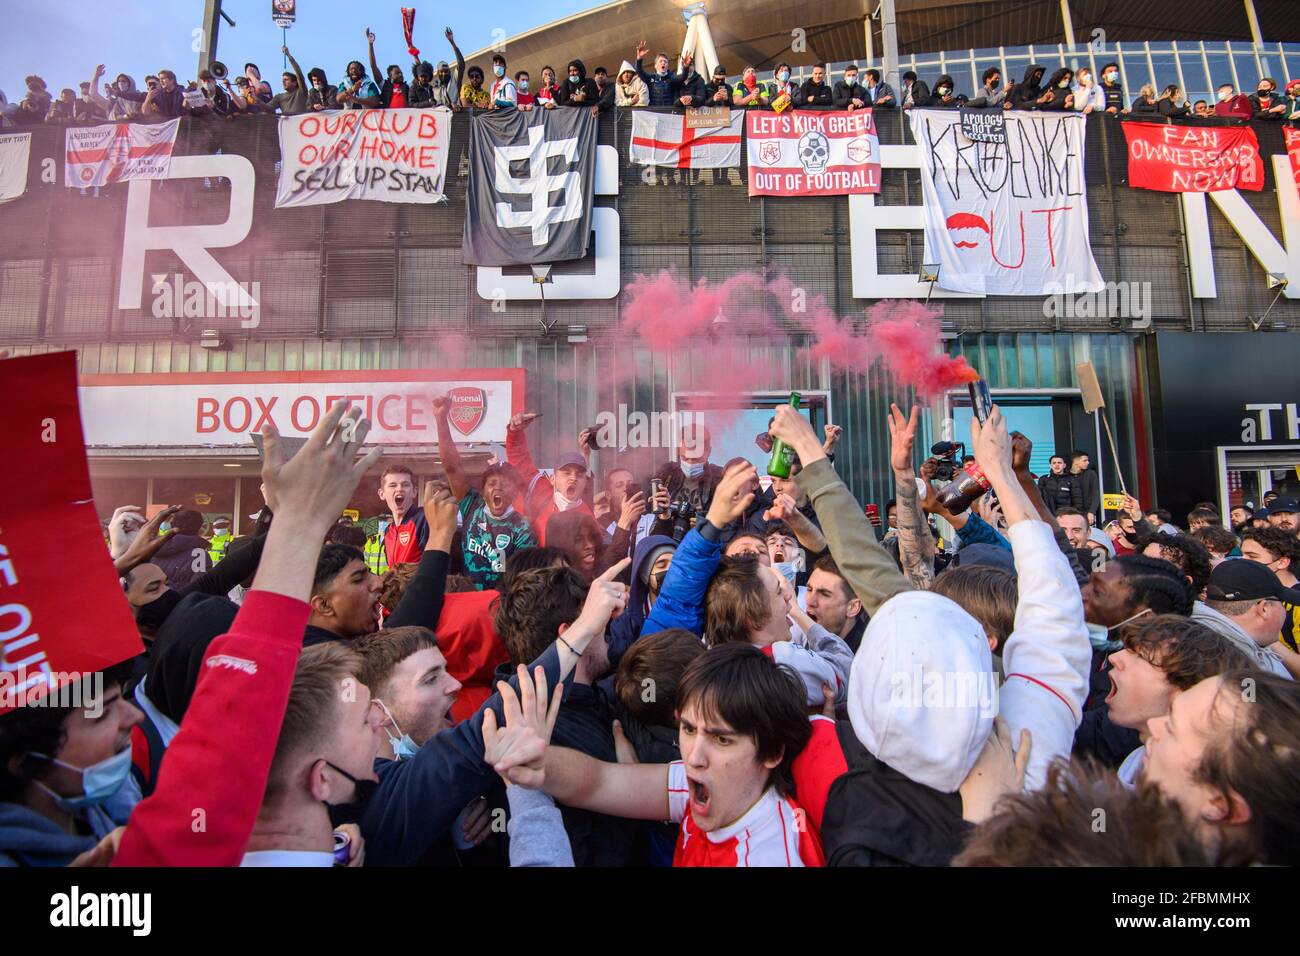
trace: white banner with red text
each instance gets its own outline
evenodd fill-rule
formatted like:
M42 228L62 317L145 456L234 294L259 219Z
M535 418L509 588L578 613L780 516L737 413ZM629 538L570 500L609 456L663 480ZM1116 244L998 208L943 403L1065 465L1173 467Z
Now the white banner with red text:
M924 262L939 265L937 285L945 290L986 295L1028 295L1074 294L1101 290L1105 285L1090 248L1084 174L1085 119L1081 114L1014 112L1006 114L1006 143L973 142L963 134L958 111L912 110L908 116L921 158L924 219Z
M270 420L284 436L307 437L333 403L343 398L358 406L372 424L368 443L411 445L437 443L432 398L445 395L451 400L450 425L457 442L504 442L510 416L523 410L524 372L520 369L459 369L455 370L292 373L103 375L82 378L80 392L87 447L225 447L249 445L252 435Z
M794 110L782 113L747 111L746 133L749 195L800 196L842 195L880 192L880 145L871 110L842 112L835 111Z
M334 203L349 199L428 204L442 201L450 140L451 111L442 107L434 109L346 110L288 116L279 121L281 161L275 208Z

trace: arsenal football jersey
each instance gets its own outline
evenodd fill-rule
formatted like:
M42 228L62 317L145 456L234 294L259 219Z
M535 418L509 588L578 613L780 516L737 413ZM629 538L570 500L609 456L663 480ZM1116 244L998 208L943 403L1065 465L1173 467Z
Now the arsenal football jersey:
M428 527L422 510L417 504L408 511L401 524L391 524L385 534L384 542L389 568L395 568L398 564L416 562L420 561L428 536Z
M708 832L700 831L691 817L687 780L683 761L669 763L668 792L671 819L681 823L672 865L680 867L819 867L826 864L819 840L802 809L769 786L760 799L739 819L728 826Z

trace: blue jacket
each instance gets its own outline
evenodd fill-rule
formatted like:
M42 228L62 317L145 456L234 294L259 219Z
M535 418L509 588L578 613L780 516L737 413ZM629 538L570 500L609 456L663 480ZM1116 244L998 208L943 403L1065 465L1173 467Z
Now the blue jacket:
M649 106L672 106L675 102L675 93L678 78L671 72L662 77L655 73L647 72L642 66L639 58L636 62L636 69L639 76L646 84L649 95Z
M721 561L722 547L719 530L706 520L702 521L684 536L675 554L658 597L641 630L641 635L652 634L670 628L682 628L703 637L705 624L704 599L710 581Z
M631 585L627 607L621 615L611 622L608 633L608 653L611 669L616 669L620 658L641 634L650 607L648 588L642 581L640 573L652 550L660 546L670 546L676 548L677 544L671 537L663 535L649 535L636 543L630 568Z
M958 534L962 548L977 543L991 544L1010 551L1011 546L1008 540L999 532L976 514L971 513L966 524Z
M0 803L0 867L33 866L63 867L68 865L76 856L94 847L98 841L96 837L67 833L52 821L20 804L12 803Z
M386 866L414 865L445 840L456 817L475 798L490 789L499 778L483 760L482 719L487 708L495 710L499 727L505 723L499 694L493 694L473 716L429 739L413 757L401 761L377 760L374 768L381 781L366 805L359 822L365 842L367 865ZM545 669L548 686L555 688L559 674L559 658L552 646L533 663ZM511 678L510 684L517 690L517 678Z

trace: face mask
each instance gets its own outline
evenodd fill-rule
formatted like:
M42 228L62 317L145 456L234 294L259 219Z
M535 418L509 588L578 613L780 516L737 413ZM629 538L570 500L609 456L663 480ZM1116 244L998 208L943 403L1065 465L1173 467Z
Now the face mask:
M681 466L684 475L688 478L692 479L700 477L704 473L705 467L705 462L689 463L683 462Z
M1068 88L1069 84L1069 79L1064 79L1058 82L1058 88L1063 89Z
M493 71L495 76L499 77L503 76L505 71L504 67L498 64L493 67Z
M527 92L529 87L529 82L526 78L518 81L518 88L520 92Z
M747 89L753 89L757 83L756 77L751 74L743 78L743 83Z
M1078 76L1078 81L1081 86L1085 86L1090 85L1091 79L1090 75L1086 74Z
M665 569L655 572L651 572L649 576L649 584L651 593L656 595L659 594L662 588L664 579L669 569Z
M947 96L951 92L949 88L945 87L942 87L937 90L940 96Z
M408 759L414 756L419 749L408 734L401 734L400 729L388 708L382 701L378 701L388 720L401 736L396 738L386 727L384 728L394 752L395 759L399 760Z
M1119 79L1119 75L1116 71L1112 71L1105 74L1105 80L1110 83L1114 83Z
M1218 100L1222 102L1226 102L1230 99L1232 95L1231 91L1226 90L1218 92Z
M581 501L571 501L564 496L561 492L557 491L552 493L556 509L561 512L571 509L580 505Z
M797 572L792 562L778 562L772 564L772 568L784 577L790 584L793 587L795 583Z
M1145 609L1109 628L1089 622L1084 622L1093 648L1104 653L1110 653L1120 649L1123 645L1122 641L1110 640L1109 636L1110 632L1117 629L1134 620L1147 614L1154 613L1149 609Z
M129 746L121 752L85 768L77 768L55 758L49 758L53 764L81 773L83 794L71 797L60 796L38 781L36 785L53 797L63 810L74 810L102 803L117 794L128 778L131 766L131 749Z
M580 77L576 74L569 74L569 82L575 85L580 82Z
M358 821L379 786L378 781L357 779L352 774L325 759L327 765L355 784L355 793L351 802L336 804L324 803L327 808L332 826L336 828L345 823Z
M789 80L790 74L788 71L781 71L778 75L778 79L781 83L785 83Z
M120 91L130 91L130 83L126 81L120 81L117 85Z
M1267 97L1270 95L1271 91L1268 87L1260 87L1257 92L1260 97Z
M850 86L854 85L857 81L857 75L847 75L845 79L846 84Z
M658 76L662 77L667 75L668 71L666 66L662 67L657 67L656 72Z

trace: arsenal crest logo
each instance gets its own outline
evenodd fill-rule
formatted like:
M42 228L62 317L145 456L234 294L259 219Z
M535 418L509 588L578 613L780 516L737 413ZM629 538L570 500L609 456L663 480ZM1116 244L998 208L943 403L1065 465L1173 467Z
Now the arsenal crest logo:
M465 436L469 436L480 424L486 412L486 394L482 388L467 386L458 386L447 392L451 405L449 420L452 427Z
M781 151L779 142L772 140L768 140L761 143L759 157L762 162L767 165L773 165L780 161Z
M402 530L398 532L397 537L399 545L404 547L409 545L412 538L411 530Z

